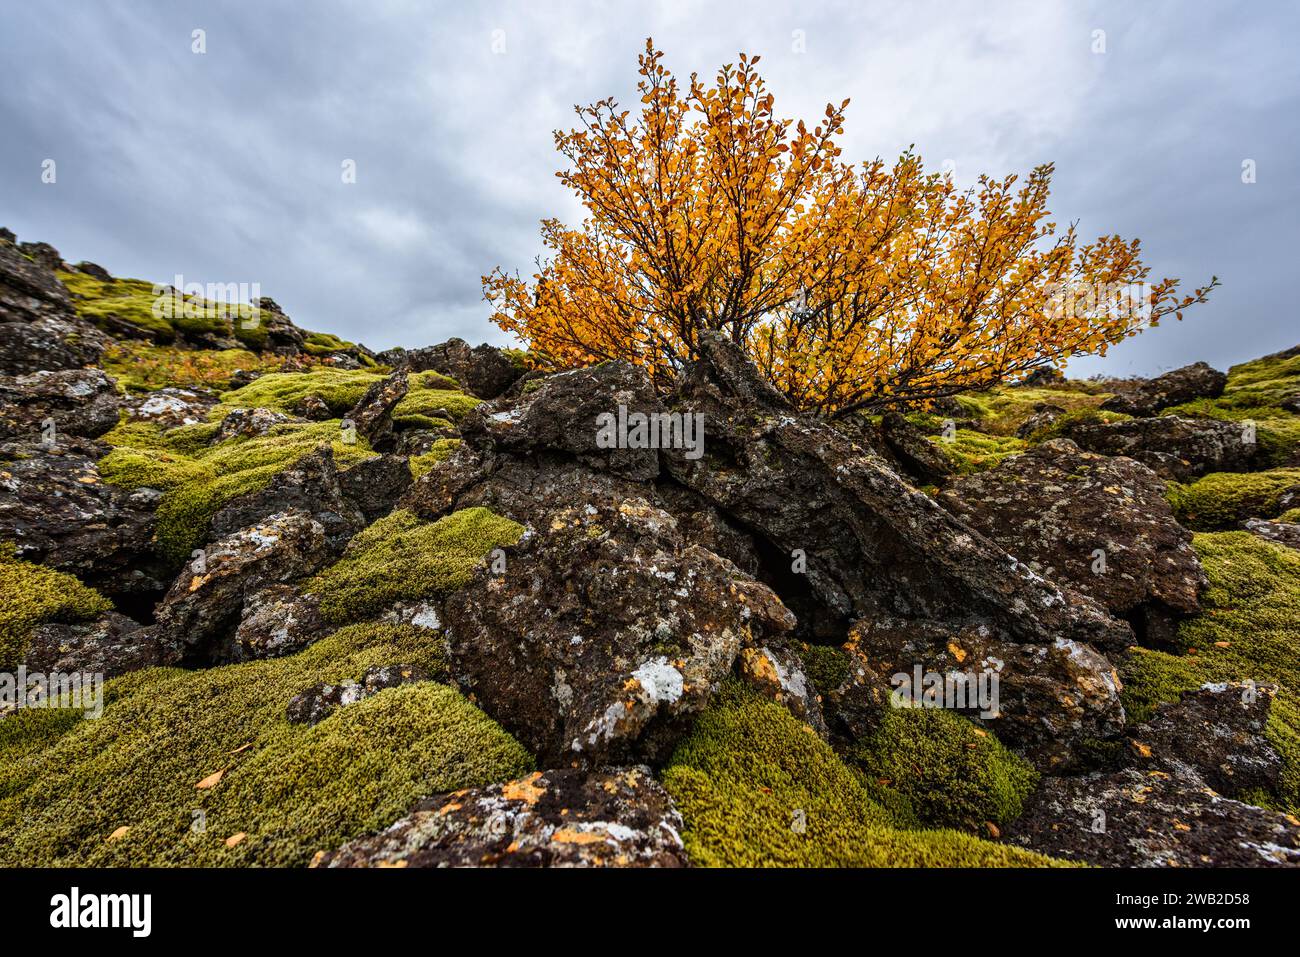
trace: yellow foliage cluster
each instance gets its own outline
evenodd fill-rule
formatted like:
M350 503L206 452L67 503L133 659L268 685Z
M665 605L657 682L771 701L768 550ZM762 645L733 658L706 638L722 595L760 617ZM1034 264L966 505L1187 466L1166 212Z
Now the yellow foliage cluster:
M977 188L959 190L948 175L927 172L911 150L891 165L877 159L855 167L841 160L838 145L848 101L828 106L816 126L779 118L752 56L723 67L708 86L693 73L684 91L662 63L663 54L648 40L640 62L640 109L634 115L611 98L576 109L581 125L554 137L570 168L557 174L582 202L588 215L577 229L546 219L541 232L549 254L529 281L499 268L482 280L496 323L529 344L535 362L556 369L615 359L636 363L666 384L693 358L700 329L718 329L743 346L767 377L801 408L838 414L903 402L918 403L995 383L1076 354L1097 352L1205 297L1218 280L1180 297L1175 278L1150 283L1136 242L1109 236L1081 243L1073 225L1059 231L1046 207L1053 165L1037 166L1025 179L980 177Z

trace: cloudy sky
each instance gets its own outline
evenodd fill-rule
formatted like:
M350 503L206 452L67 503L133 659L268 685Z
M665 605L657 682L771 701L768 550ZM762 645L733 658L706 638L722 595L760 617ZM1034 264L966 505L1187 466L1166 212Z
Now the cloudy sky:
M540 250L536 221L547 215L576 220L577 206L558 183L551 130L571 125L571 107L610 95L634 103L636 53L652 34L674 72L709 74L741 50L759 54L780 114L815 119L827 101L851 97L844 158L891 157L913 142L930 165L952 164L958 183L1057 162L1053 210L1061 222L1078 219L1083 234L1138 235L1156 275L1181 276L1190 287L1218 274L1224 284L1209 304L1115 349L1106 360L1078 360L1072 373L1149 374L1202 358L1220 367L1300 342L1293 286L1300 247L1300 8L1285 3L1115 2L769 2L765 0L492 3L62 0L57 5L1 0L0 220L25 240L48 240L70 260L91 259L119 274L162 281L257 282L300 324L379 347L425 345L451 336L505 343L481 299L480 276L496 265L527 271ZM56 160L57 182L41 182L46 159ZM343 183L343 161L355 161L356 183ZM194 30L202 30L207 52L194 53ZM1242 183L1246 160L1254 163L1255 183Z

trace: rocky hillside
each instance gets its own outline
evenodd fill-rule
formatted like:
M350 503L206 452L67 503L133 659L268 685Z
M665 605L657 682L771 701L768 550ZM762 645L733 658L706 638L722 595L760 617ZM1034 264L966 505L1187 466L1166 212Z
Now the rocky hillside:
M2 232L0 249L0 675L106 675L100 714L58 692L0 705L0 865L430 865L799 866L1300 865L1300 347L1220 372L1199 364L1148 381L1074 382L1045 376L922 411L829 422L791 410L727 340L705 337L697 365L666 395L635 368L613 363L548 376L529 369L526 355L460 342L382 353L299 327L269 298L247 316L167 290L176 318L160 318L153 283L123 278ZM597 441L598 416L702 415L702 446L656 448ZM898 708L898 675L995 676L996 700Z

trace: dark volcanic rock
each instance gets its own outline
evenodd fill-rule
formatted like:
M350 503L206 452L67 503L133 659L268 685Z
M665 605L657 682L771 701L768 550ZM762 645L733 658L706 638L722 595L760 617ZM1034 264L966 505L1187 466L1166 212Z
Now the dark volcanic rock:
M382 355L383 360L394 367L412 372L435 371L455 379L467 393L482 399L493 399L502 395L526 371L501 350L487 344L471 348L464 340L453 338L444 343L413 350L393 350Z
M1262 539L1300 550L1300 524L1286 522L1255 519L1250 519L1245 522L1243 528Z
M509 783L445 794L421 801L412 812L379 834L354 840L337 851L323 854L312 866L341 867L456 867L479 866L520 867L689 867L680 836L683 821L648 767L589 771L568 768L539 772Z
M505 572L482 568L473 582L445 600L443 618L450 671L476 702L547 763L578 761L590 765L622 760L665 758L692 714L702 709L744 646L781 636L795 621L771 591L713 553L684 541L673 517L637 494L637 488L593 472L582 482L545 473L546 488L535 485L520 495L498 490L498 509L508 515L540 506L536 532L505 552ZM492 498L491 486L478 493Z
M160 652L153 628L143 628L136 622L116 612L111 612L94 622L77 624L45 624L37 626L31 634L25 663L28 671L97 673L110 677L159 664Z
M1111 663L1089 645L1062 639L1040 645L1008 642L984 626L956 631L942 624L913 621L874 621L856 623L850 638L870 674L890 679L901 675L911 688L916 669L946 675L974 676L975 685L968 685L967 706L955 709L985 723L1005 743L1022 752L1042 768L1067 767L1075 763L1081 743L1112 736L1124 726L1124 711L1119 698L1120 680ZM993 702L978 701L979 681L991 694ZM918 700L924 687L913 689Z
M1057 438L1003 461L997 467L952 483L940 493L937 500L959 518L1028 565L1036 574L1072 587L1102 603L1114 613L1140 623L1148 638L1161 641L1174 621L1199 611L1199 594L1208 584L1187 532L1175 520L1164 495L1164 483L1146 467L1132 460L1083 452L1071 441Z
M348 414L345 420L352 423L358 435L363 436L375 449L382 449L391 436L392 426L391 411L408 392L408 377L404 371L398 371L371 386Z
M1195 774L1220 794L1239 798L1253 790L1274 791L1278 785L1283 760L1264 734L1276 692L1275 686L1235 682L1206 685L1184 694L1178 702L1162 704L1150 721L1133 732L1131 763L1143 771L1154 766L1171 772Z
M804 673L801 662L795 654L779 646L742 647L737 669L740 677L766 697L786 708L796 717L813 727L820 734L826 737L827 729L820 702L811 682Z
M246 599L269 585L300 579L319 569L330 556L323 527L308 515L295 511L276 514L202 549L201 557L184 568L158 606L156 618L165 663L216 663L237 658L231 643Z
M206 422L208 412L217 401L216 397L210 393L174 387L166 387L146 394L127 398L124 405L131 420L153 423L163 430Z
M1154 415L1162 409L1201 398L1217 398L1223 393L1227 380L1226 374L1213 369L1204 362L1197 362L1149 380L1145 380L1131 390L1117 393L1101 404L1102 409L1141 417Z
M1125 767L1076 777L1049 777L1029 800L1023 815L1008 827L1006 840L1049 854L1102 866L1300 866L1300 826L1295 817L1229 799L1257 790L1272 791L1277 786L1283 761L1264 733L1276 689L1251 683L1210 684L1184 694L1179 702L1161 705L1152 720L1131 732Z
M385 454L361 461L338 474L338 482L343 495L362 512L367 522L371 522L389 513L397 501L413 482L407 458L401 455Z
M884 444L906 473L915 478L918 483L928 485L941 483L954 472L945 455L901 414L895 411L886 411L881 418L881 434Z
M1018 428L1016 434L1018 438L1027 439L1040 430L1048 428L1058 420L1067 410L1060 406L1049 403L1039 403L1034 406L1034 411Z
M1003 831L1006 841L1065 859L1106 867L1259 867L1300 865L1300 828L1294 817L1219 796L1194 774L1127 768L1117 772L1045 778L1038 791L1030 797L1024 814Z
M234 636L231 657L237 660L250 660L277 657L296 652L333 630L319 610L319 601L315 595L301 595L290 585L278 584L255 592L245 600L240 621Z
M294 696L287 706L287 718L291 723L316 724L337 710L373 696L384 690L411 683L429 680L427 673L414 665L397 664L369 667L359 680L346 680L338 684L320 683Z
M117 424L121 402L112 379L97 369L69 369L54 371L43 371L17 376L0 376L0 439L52 440L61 434L93 438L104 434Z
M225 504L210 520L209 535L213 538L223 538L276 514L293 510L309 515L319 523L324 532L328 546L337 554L355 533L365 526L366 518L358 507L344 495L330 445L324 444L274 476L266 488L236 497Z
M212 438L210 444L215 445L233 438L248 438L264 436L274 427L284 423L294 421L293 417L273 409L258 407L254 408L237 408L228 413L222 421L219 430Z
M702 370L675 404L705 416L704 456L694 461L675 448L659 453L669 475L787 556L801 549L808 564L802 578L820 608L837 620L830 633L857 618L900 617L950 622L957 628L985 624L1008 641L1048 645L1058 638L1121 649L1131 642L1130 630L1084 596L1063 590L1040 577L906 483L874 455L814 417L794 414L729 341L708 333L701 338ZM552 379L536 393L545 394Z
M1258 449L1253 432L1245 429L1242 423L1170 415L1108 423L1080 423L1068 426L1061 434L1087 451L1114 456L1127 456L1141 462L1163 477L1181 482L1187 482L1212 471L1246 471L1251 468Z
M163 590L171 577L153 555L154 512L161 494L148 488L129 492L103 483L95 463L108 449L98 442L74 439L61 441L50 447L37 442L0 444L0 540L16 543L18 557L68 572L111 596Z

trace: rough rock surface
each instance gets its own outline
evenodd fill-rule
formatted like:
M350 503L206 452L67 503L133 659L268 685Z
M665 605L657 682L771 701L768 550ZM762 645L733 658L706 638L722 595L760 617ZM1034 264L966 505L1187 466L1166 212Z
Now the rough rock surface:
M155 617L165 662L209 664L236 658L231 643L245 600L268 585L299 579L319 569L329 556L324 527L306 513L291 511L271 515L263 521L228 536L204 549L202 557L183 569L159 605Z
M524 369L498 348L487 344L471 347L463 339L453 338L444 343L413 350L395 350L382 354L382 359L395 367L412 372L435 371L455 379L467 393L482 399L494 399L503 394L524 373Z
M895 411L888 411L882 416L880 429L884 445L906 473L922 484L939 484L952 474L953 469L944 454L901 414Z
M153 423L163 430L206 422L208 412L218 399L210 393L181 388L167 387L141 395L127 398L124 403L125 410L132 420Z
M315 450L275 475L266 488L233 498L211 518L209 529L211 538L222 538L265 519L271 515L293 510L309 515L321 525L330 549L340 552L348 539L367 523L360 509L344 495L330 446L323 444Z
M219 429L210 442L214 445L235 438L251 438L265 435L274 427L286 422L295 421L292 417L276 410L265 408L238 408L228 413L222 421Z
M1107 423L1078 423L1067 427L1061 434L1087 451L1114 456L1127 456L1143 463L1162 477L1181 482L1187 482L1212 471L1246 471L1251 467L1258 451L1253 432L1244 428L1242 423L1169 415Z
M407 458L401 455L383 454L360 462L337 474L341 494L360 510L367 522L371 522L389 513L402 495L413 482Z
M787 708L793 715L813 727L820 734L826 737L827 729L818 697L797 656L786 649L776 646L742 647L737 669L740 676L765 696Z
M248 660L278 657L298 651L329 632L331 628L319 610L319 601L315 595L299 595L291 585L277 584L253 593L244 602L242 614L233 639L232 659Z
M391 439L392 427L391 412L407 393L409 386L406 371L398 371L371 386L344 419L353 425L358 435L364 438L375 448L382 450Z
M148 488L130 492L103 483L96 464L107 448L93 441L73 439L47 446L38 442L0 443L0 540L15 543L18 557L68 572L111 596L163 590L171 577L153 553L154 512L161 494Z
M1117 393L1101 404L1102 409L1141 417L1153 415L1165 408L1201 398L1216 398L1222 395L1227 382L1227 376L1201 361L1142 382L1130 390Z
M114 380L98 369L69 369L37 372L18 376L0 376L0 439L17 438L37 440L62 434L93 438L104 434L117 424L121 401L116 391Z
M1037 792L1030 797L1025 813L1003 832L1008 842L1066 859L1107 867L1245 867L1300 866L1300 827L1293 816L1249 805L1218 795L1195 775L1126 768L1117 772L1045 778Z
M849 638L872 673L891 680L897 675L908 678L908 687L915 686L915 669L947 676L972 676L976 684L967 686L964 708L957 699L944 704L986 724L1003 742L1018 749L1042 769L1064 768L1076 765L1081 747L1091 740L1104 739L1122 730L1125 714L1119 698L1120 680L1112 663L1088 645L1063 639L1040 645L1007 641L985 626L956 631L941 623L878 620L857 622ZM980 682L987 688L993 707L979 700ZM913 688L918 698L924 686Z
M1262 539L1300 550L1300 524L1286 522L1256 519L1250 519L1245 522L1243 528Z
M1210 684L1184 694L1179 702L1162 704L1149 722L1132 731L1123 767L1075 777L1048 777L1029 801L1024 814L1006 832L1007 840L1049 854L1102 866L1300 866L1300 824L1295 817L1233 800L1257 789L1271 790L1277 785L1283 761L1264 733L1276 689L1251 683Z
M75 624L42 624L33 629L29 642L25 663L28 671L97 673L110 677L159 664L160 652L153 630L115 612L111 612L94 622Z
M1164 496L1164 484L1154 473L1136 461L1084 452L1069 440L1055 439L1005 460L993 469L955 481L938 495L938 501L966 524L996 542L1038 574L1087 594L1115 613L1137 623L1140 631L1151 640L1161 640L1176 620L1199 611L1199 595L1208 582L1191 544L1191 534L1178 525Z
M1018 438L1027 439L1037 432L1054 424L1067 411L1064 407L1049 403L1037 403L1032 414L1018 427L1016 434Z
M324 854L312 865L331 867L455 867L478 866L516 867L689 867L680 836L682 821L671 800L646 767L589 771L567 768L534 773L519 780L437 796L421 801L411 813L379 834L354 840L336 852Z
M446 599L443 618L451 673L484 709L547 763L578 761L587 764L665 757L690 715L702 709L745 645L787 631L795 621L771 591L710 551L685 542L671 515L608 478L592 474L584 484L559 481L543 493L547 508L536 532L505 552L506 574L482 568L474 582Z
M384 690L415 682L428 680L429 676L420 668L412 665L396 664L368 668L359 680L346 680L337 684L323 683L314 686L294 696L288 704L286 715L291 723L316 724L337 710L373 696Z

